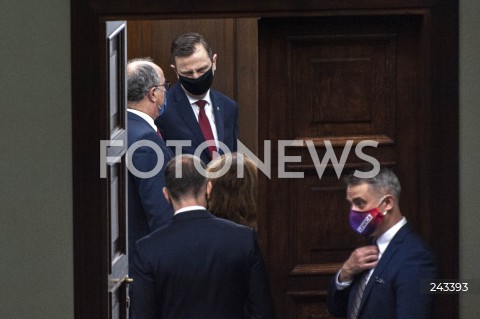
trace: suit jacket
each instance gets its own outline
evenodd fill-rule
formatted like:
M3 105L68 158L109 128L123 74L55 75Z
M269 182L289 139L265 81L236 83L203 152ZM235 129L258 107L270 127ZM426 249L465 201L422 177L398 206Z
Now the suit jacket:
M167 107L162 116L158 117L155 123L159 128L165 140L187 140L191 141L191 146L183 148L183 153L193 154L198 146L205 141L204 137L190 103L178 80L167 93ZM236 102L216 90L210 89L210 94L218 137L218 140L224 143L228 147L231 152L237 151L237 140L239 131L238 124L238 106ZM211 161L211 155L206 147L201 154L200 158L207 164ZM172 152L175 152L175 148L171 146ZM219 154L225 153L220 149Z
M135 142L142 141L152 142L160 148L163 156L163 164L159 173L154 176L149 178L138 177L130 166L128 170L128 229L129 251L129 260L131 263L135 242L139 239L147 235L157 228L166 224L169 219L173 216L173 209L170 203L164 198L162 190L165 185L164 170L167 162L172 158L172 154L164 142L147 122L139 116L128 111L128 122L127 124L129 153L133 150L131 147ZM134 168L142 172L148 172L153 170L157 164L161 164L161 158L157 158L157 155L153 147L143 146L136 149L132 156L132 164Z
M406 223L396 234L388 246L374 270L363 293L358 315L358 319L418 319L430 318L433 299L433 295L429 294L423 286L430 281L436 278L436 267L433 255L420 238L412 230ZM331 282L327 300L327 306L330 313L335 316L346 316L351 308L356 288L359 283L361 275L357 275L350 287L343 290L337 290L335 277Z
M217 319L274 318L272 302L264 263L252 229L214 216L206 210L196 210L180 213L174 216L171 223L138 242L133 266L138 277L134 279L132 306L134 319Z

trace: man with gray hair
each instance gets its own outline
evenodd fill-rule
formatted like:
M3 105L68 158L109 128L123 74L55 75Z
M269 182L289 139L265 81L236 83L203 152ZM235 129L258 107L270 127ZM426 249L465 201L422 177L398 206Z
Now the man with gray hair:
M375 177L363 179L351 175L346 178L347 190L347 199L351 205L349 219L351 228L360 235L372 237L372 244L355 249L334 277L328 293L327 304L329 312L333 315L351 319L364 318L387 319L421 319L430 318L433 298L423 287L424 283L433 281L436 277L436 267L434 257L423 241L412 230L400 210L399 203L401 188L397 176L389 169L383 167Z
M132 269L135 242L166 223L173 215L173 207L163 198L162 190L165 185L164 171L165 165L173 156L158 131L154 121L164 109L165 94L168 89L168 84L160 67L147 58L130 60L127 65L128 111L128 119L127 126L129 151L127 153L127 158L132 160L127 161L128 169L128 230L129 252L130 276L136 279Z

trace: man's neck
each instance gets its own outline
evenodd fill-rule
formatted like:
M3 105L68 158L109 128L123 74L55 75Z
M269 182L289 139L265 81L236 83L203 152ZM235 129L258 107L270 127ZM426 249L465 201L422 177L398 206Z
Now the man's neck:
M172 201L172 206L173 204L174 211L177 211L184 208L194 206L200 206L206 208L206 206L207 206L205 202L201 200L199 200L195 198L196 199L189 199L178 201Z
M200 211L198 210L206 211L206 208L203 206L186 206L188 207L184 207L178 210L175 210L174 215L180 214L184 212L193 211Z

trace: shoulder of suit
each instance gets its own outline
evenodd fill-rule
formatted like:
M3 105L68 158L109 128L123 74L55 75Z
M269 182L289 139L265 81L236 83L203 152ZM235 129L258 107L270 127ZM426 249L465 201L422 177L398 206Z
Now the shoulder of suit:
M248 226L239 224L234 222L230 220L224 219L219 217L215 217L219 224L221 224L228 228L232 229L232 231L244 232L249 233L253 233L255 232L254 229Z
M128 127L127 134L129 140L129 144L133 144L134 142L143 141L141 140L149 141L161 146L165 143L157 134L153 129L148 123L139 123L141 122L136 120L134 124L130 123ZM142 146L147 146L146 144Z
M210 93L212 100L213 103L215 99L220 99L224 101L222 102L227 102L228 104L236 106L237 104L237 102L231 98L221 92L214 89L210 89Z
M413 229L412 229L408 223L407 223L398 231L393 240L397 241L402 245L408 246L410 250L425 250L429 251L430 249L426 242L424 238Z

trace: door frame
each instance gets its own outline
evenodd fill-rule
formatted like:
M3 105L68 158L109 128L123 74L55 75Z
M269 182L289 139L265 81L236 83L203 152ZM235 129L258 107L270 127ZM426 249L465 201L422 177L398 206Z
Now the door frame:
M425 61L429 61L426 71L427 87L423 90L429 93L426 98L427 108L426 133L422 137L430 147L431 159L421 159L422 167L431 178L420 188L429 203L431 216L439 216L432 225L427 225L432 238L442 238L433 244L433 250L438 251L447 248L448 254L440 262L440 273L447 278L458 278L458 238L459 178L458 139L459 135L458 66L458 0L434 1L395 0L380 4L377 0L339 2L334 0L304 2L300 5L293 1L283 0L272 3L258 3L254 0L228 1L209 1L207 8L202 8L184 0L169 3L140 0L134 3L126 0L113 1L109 0L71 0L72 125L73 180L74 284L74 311L76 319L108 318L107 297L105 293L107 261L104 255L107 248L98 244L105 242L105 220L98 212L105 210L107 204L101 194L106 182L100 178L100 151L99 142L106 134L107 120L101 107L107 100L105 68L102 52L104 37L101 31L105 21L114 20L145 19L253 17L289 17L339 15L375 15L420 14L427 25L423 41L427 45ZM451 314L458 314L458 296L446 295L442 302Z

